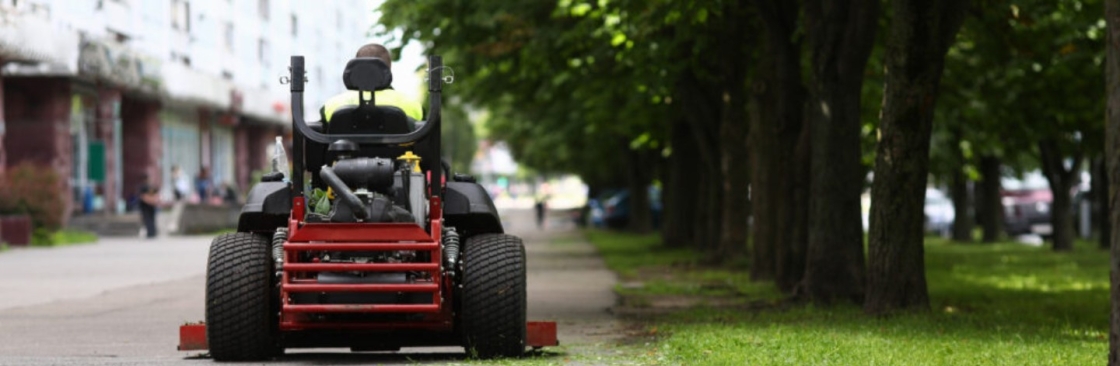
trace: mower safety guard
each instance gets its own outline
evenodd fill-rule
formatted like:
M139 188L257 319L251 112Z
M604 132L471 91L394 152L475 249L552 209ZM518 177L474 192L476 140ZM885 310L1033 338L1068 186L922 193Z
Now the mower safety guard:
M530 321L526 323L526 345L535 349L546 347L559 345L557 334L556 322L540 321ZM178 351L195 351L208 349L208 344L206 336L206 325L200 322L199 323L185 324L180 327L180 339L178 347Z
M420 154L422 158L440 161L439 150L441 135L441 89L442 59L438 56L429 56L429 115L427 121L418 129L407 134L326 134L315 131L308 126L304 118L303 94L305 78L304 57L296 55L290 58L290 86L293 129L293 172L303 172L305 168L303 160L304 138L322 144L329 144L344 139L358 144L403 145L426 139L434 153ZM294 192L303 193L303 179L292 179ZM431 169L431 182L441 182L442 172L438 169ZM431 195L442 196L441 190L433 190Z

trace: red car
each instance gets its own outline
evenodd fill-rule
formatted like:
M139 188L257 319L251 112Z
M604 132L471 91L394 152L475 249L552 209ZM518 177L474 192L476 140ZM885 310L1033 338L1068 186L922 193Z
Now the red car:
M1012 236L1035 234L1042 236L1048 236L1052 234L1051 217L1051 208L1053 197L1049 188L1039 188L1033 187L1013 190L1006 190L1002 192L1002 202L1004 209L1004 223L1006 232Z

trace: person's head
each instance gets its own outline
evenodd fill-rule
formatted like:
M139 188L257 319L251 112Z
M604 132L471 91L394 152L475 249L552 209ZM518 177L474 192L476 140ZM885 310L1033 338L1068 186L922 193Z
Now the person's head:
M200 169L199 173L199 177L204 178L209 178L210 173L209 170L208 166L201 166Z
M180 167L177 165L172 165L171 169L171 173L173 174L177 174L180 173Z
M375 43L371 43L363 46L358 50L355 57L371 57L378 58L385 62L387 66L391 66L392 56L389 50L380 44Z

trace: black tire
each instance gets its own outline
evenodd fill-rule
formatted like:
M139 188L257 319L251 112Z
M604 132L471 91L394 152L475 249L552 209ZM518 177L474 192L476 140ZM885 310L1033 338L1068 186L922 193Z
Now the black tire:
M524 354L526 333L526 272L524 247L520 238L502 234L480 234L467 239L463 248L462 265L462 281L460 319L464 345L469 355L480 358L515 357Z
M273 279L269 239L261 235L249 233L223 234L212 241L208 260L206 294L206 316L207 334L211 357L218 361L244 361L265 360L277 354L277 338L278 316L273 305Z

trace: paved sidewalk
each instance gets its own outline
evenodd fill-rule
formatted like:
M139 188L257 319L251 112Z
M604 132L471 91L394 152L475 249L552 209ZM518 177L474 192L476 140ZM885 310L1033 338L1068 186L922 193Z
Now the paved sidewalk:
M104 238L95 243L46 248L13 248L0 254L0 303L0 310L47 303L57 301L87 298L107 291L140 285L178 280L204 274L211 236L190 236L186 237L163 237L151 240L139 238Z
M212 360L193 358L199 352L176 352L178 324L204 318L204 277L210 237L174 237L160 240L108 239L92 244L56 248L11 250L0 254L0 328L0 365L95 365L212 364ZM507 231L524 239L528 261L529 319L557 321L561 346L543 354L550 362L585 363L610 350L614 340L622 336L621 324L606 310L615 304L615 275L604 267L602 260L569 221L553 216L544 231L536 228L532 210L503 210ZM289 364L363 364L464 363L462 347L404 349L399 353L351 353L343 349L313 350L291 350L289 356L274 362Z

